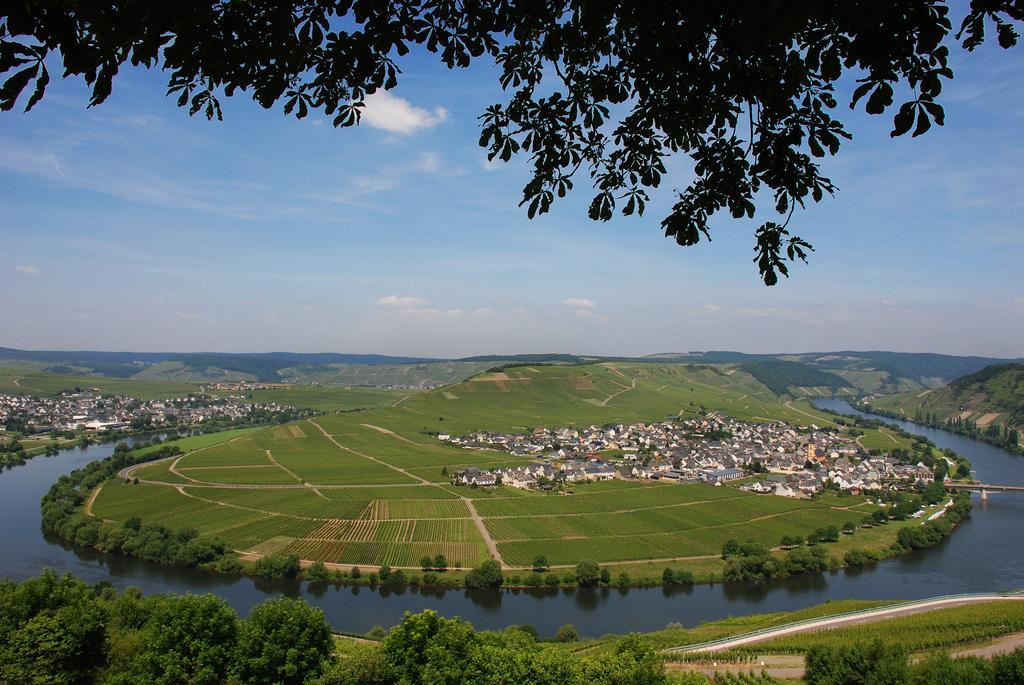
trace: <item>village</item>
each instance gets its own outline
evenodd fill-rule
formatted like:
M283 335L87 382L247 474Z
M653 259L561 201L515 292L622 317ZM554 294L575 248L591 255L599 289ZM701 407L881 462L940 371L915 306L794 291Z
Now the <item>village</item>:
M93 432L138 430L153 426L194 425L217 419L243 420L260 415L292 413L292 408L276 403L257 403L204 396L193 396L171 399L157 399L146 401L131 396L103 394L95 390L87 389L64 392L58 395L46 397L8 394L0 394L0 426L25 434L83 430Z
M533 463L491 470L472 467L450 474L455 484L483 487L502 485L523 489L554 490L559 484L617 479L670 481L719 485L753 476L760 476L739 486L753 492L800 498L808 498L830 485L850 493L919 487L933 480L932 470L922 463L907 464L890 455L870 455L850 437L814 426L802 430L781 422L746 423L715 413L697 418L625 425L619 424L581 428L538 428L524 435L482 432L459 436L440 434L438 439L462 448L500 450L515 456L535 458Z

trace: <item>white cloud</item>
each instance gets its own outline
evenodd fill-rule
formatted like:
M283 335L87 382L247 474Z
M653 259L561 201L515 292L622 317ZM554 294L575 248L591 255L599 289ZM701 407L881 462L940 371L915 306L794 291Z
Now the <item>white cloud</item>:
M16 271L29 275L35 275L41 272L40 271L39 267L35 265L19 265L15 267Z
M0 150L4 150L0 156L0 168L20 173L42 176L52 179L65 179L65 174L58 155L51 151L43 150L19 144L7 138L0 140Z
M384 91L379 91L365 98L365 107L361 116L361 121L372 127L403 135L408 135L420 129L433 127L447 120L449 113L444 107L437 107L431 112L425 109L414 106L407 101Z
M352 179L352 186L356 189L365 193L372 193L394 189L394 179L377 176L361 176Z
M484 307L474 309L454 308L445 309L431 305L430 301L420 297L389 295L376 300L376 304L390 315L407 318L426 319L466 319L495 317L498 313L495 309Z
M401 307L406 308L423 307L430 304L428 300L418 297L406 296L388 295L377 300L375 304L386 307Z
M587 309L591 309L596 307L596 302L590 299L586 298L571 297L562 301L562 304L572 307Z
M414 167L418 170L427 173L435 173L440 171L441 166L440 157L435 153L429 152L422 154Z
M1013 299L1013 303L1018 306L1024 307L1024 296Z
M709 304L711 303L702 305L702 309L709 312L718 312L722 309L718 304Z
M460 308L450 309L446 310L434 307L410 307L401 309L398 313L403 316L407 316L437 318L458 318L465 314L464 310Z
M587 309L580 309L576 311L576 317L597 321L609 321L610 317L605 315L597 314Z

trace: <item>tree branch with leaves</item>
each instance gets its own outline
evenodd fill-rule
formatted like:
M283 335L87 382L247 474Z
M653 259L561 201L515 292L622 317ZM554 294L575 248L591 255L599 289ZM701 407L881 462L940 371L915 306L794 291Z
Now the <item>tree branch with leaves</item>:
M12 110L27 92L26 112L41 101L50 82L49 69L59 64L64 77L82 77L91 89L90 107L106 101L121 66L157 67L168 73L168 93L191 114L222 119L220 99L244 91L265 108L281 107L284 113L300 119L318 112L339 127L357 125L368 95L395 87L412 46L421 46L450 69L467 67L476 59L494 60L507 98L482 112L480 144L492 160L526 156L533 169L520 201L530 219L544 213L574 188L578 174L588 172L594 193L587 212L592 220L608 221L617 213L642 216L653 192L664 183L668 159L684 155L693 163L693 174L660 224L666 235L685 247L711 238L711 220L722 211L737 219L755 217L760 192L772 194L774 217L755 228L754 261L765 284L773 286L795 260L805 261L812 245L789 230L794 210L833 194L837 187L820 172L820 159L836 154L850 135L837 117L836 83L847 74L858 81L848 106L876 116L889 111L901 86L914 96L894 109L892 136L921 135L945 120L940 98L943 82L954 77L949 65L950 43L971 51L983 44L991 27L1001 48L1015 47L1024 13L1023 0L972 0L956 34L944 0L795 0L668 3L618 0L249 0L241 1L159 0L100 3L25 0L6 4L0 15L0 110Z

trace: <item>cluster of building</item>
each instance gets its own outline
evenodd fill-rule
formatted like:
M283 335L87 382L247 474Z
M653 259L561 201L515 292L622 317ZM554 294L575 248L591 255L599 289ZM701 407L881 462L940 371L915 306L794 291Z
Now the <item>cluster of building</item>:
M499 484L522 488L549 488L556 483L614 479L643 479L720 484L746 477L750 473L768 473L767 479L741 486L747 490L802 498L820 491L828 482L853 493L890 487L904 487L932 480L932 471L923 464L905 464L891 456L871 457L850 437L814 426L802 430L781 422L747 423L717 413L689 420L667 420L661 422L549 429L542 427L523 434L481 432L460 436L441 434L438 439L468 449L498 449L514 455L535 458L530 464L487 471L474 467L452 474L454 483L487 487Z
M276 403L258 403L203 396L144 401L130 396L102 394L97 390L80 390L47 397L5 394L0 394L0 425L16 422L32 433L75 430L102 431L114 431L138 428L144 425L195 425L214 419L246 419L257 413L282 413L293 409Z

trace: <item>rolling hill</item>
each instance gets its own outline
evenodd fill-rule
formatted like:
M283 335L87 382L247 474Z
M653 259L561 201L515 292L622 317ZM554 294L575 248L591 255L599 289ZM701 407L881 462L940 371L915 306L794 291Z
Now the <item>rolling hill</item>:
M885 411L899 413L912 418L925 418L931 423L943 422L951 419L971 422L980 428L997 425L1019 428L1024 426L1024 363L992 364L979 371L957 378L944 387L916 393L905 393L881 397L872 402L872 406Z
M766 354L749 354L725 351L654 354L657 359L667 361L685 361L705 363L749 363L779 361L799 362L839 376L858 392L876 394L912 392L941 387L959 377L976 372L992 364L1024 361L1020 359L1003 359L988 357L878 351L850 351Z
M873 351L863 352L851 351L781 354L751 354L727 351L668 353L639 357L620 357L553 353L489 355L444 359L363 354L271 352L265 353L153 353L85 351L32 351L0 347L0 367L73 376L183 382L252 381L277 383L431 387L459 382L488 368L512 364L545 364L574 365L601 362L683 363L715 366L722 369L739 368L754 375L776 392L794 397L915 392L940 387L956 378L978 371L989 365L1017 361L982 357L962 357L938 354Z

